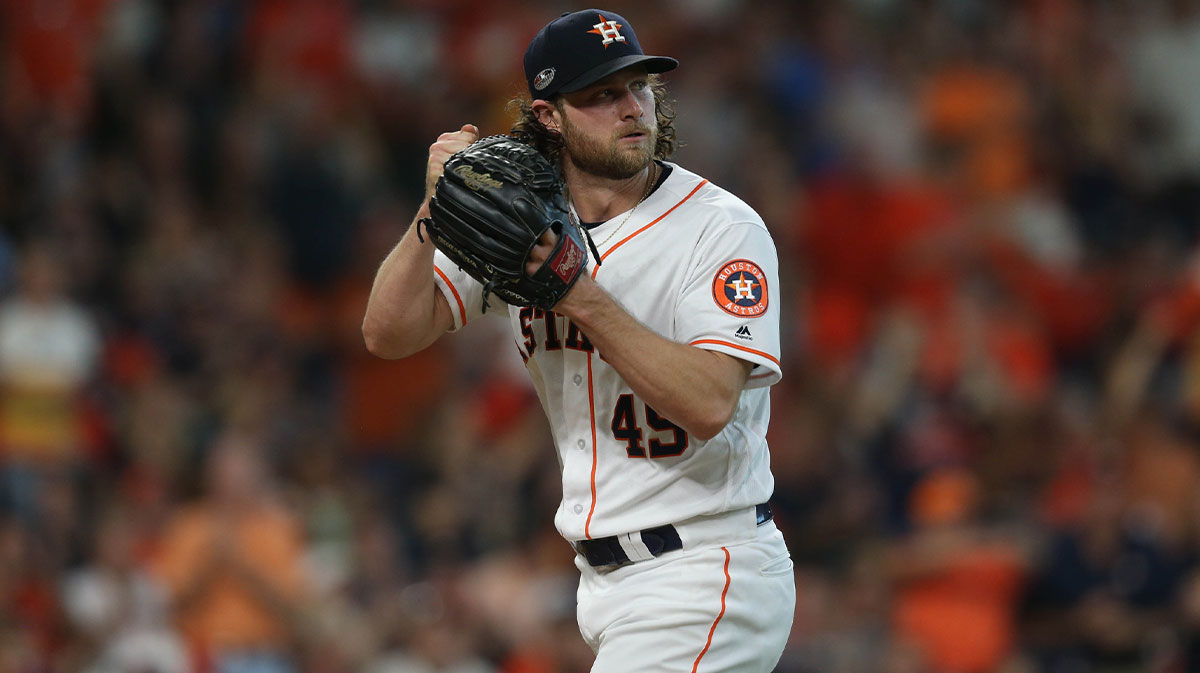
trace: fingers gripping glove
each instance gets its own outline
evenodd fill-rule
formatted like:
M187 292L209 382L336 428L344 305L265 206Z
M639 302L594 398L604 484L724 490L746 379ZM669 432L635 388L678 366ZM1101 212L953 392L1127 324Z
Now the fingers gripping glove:
M484 311L489 293L512 305L551 309L561 300L588 266L583 234L569 212L561 181L552 165L537 150L508 136L489 136L456 153L445 164L429 206L431 217L422 221L435 246L457 265L484 286ZM558 241L545 262L532 276L526 273L525 264L534 246L547 230L555 231Z

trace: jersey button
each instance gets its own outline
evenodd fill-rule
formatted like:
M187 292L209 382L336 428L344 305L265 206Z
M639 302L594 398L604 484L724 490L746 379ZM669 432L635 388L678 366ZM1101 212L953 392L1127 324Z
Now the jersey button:
M583 509L582 505L578 504L574 506L574 511L577 515L578 514L582 513Z
M582 376L578 374L576 374L573 379L576 386L582 385L581 384L582 380Z
M579 439L578 441L577 439L577 445L580 450L583 450L585 447L585 442L583 439Z

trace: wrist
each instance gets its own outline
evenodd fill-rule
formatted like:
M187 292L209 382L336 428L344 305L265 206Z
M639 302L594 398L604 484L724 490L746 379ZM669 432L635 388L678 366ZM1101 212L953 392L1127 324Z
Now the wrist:
M411 238L411 234L416 233L417 242L423 247L427 243L432 243L429 235L424 230L423 221L431 217L427 199L421 205L411 222L408 229L408 234L403 238Z
M574 285L567 293L555 308L555 311L570 318L582 327L586 327L590 323L600 304L607 295L604 291L591 277L589 272L585 269Z

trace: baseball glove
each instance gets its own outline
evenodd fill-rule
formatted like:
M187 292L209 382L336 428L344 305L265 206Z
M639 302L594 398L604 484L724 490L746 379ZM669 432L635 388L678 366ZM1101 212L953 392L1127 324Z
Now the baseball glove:
M508 136L499 135L482 138L448 159L429 205L431 217L421 220L436 247L473 278L483 284L485 312L489 293L512 305L550 309L558 303L588 266L582 231L569 212L561 181L553 166L535 149ZM531 250L547 230L554 230L558 241L544 264L532 276L524 269Z

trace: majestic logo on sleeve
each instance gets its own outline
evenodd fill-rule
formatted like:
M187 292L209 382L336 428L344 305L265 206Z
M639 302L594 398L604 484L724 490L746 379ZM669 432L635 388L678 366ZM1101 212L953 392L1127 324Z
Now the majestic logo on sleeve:
M764 313L768 307L768 290L765 274L757 264L740 258L723 265L714 278L713 285L714 300L726 312L739 317L755 317Z
M619 31L622 25L614 21L608 20L602 15L598 14L600 22L594 25L588 33L597 34L603 38L602 43L605 49L613 42L626 42L625 37L621 35Z

